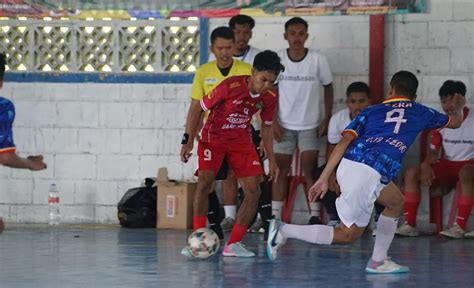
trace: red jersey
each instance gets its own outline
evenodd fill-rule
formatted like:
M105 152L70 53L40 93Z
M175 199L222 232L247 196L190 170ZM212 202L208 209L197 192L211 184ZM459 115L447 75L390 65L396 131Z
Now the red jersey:
M247 81L250 76L233 76L224 80L200 101L201 106L204 111L211 110L210 114L201 132L201 141L212 143L252 143L251 127L251 118L258 110L262 110L260 114L263 124L271 125L277 101L277 97L276 92L270 90L263 94L252 95L248 87Z

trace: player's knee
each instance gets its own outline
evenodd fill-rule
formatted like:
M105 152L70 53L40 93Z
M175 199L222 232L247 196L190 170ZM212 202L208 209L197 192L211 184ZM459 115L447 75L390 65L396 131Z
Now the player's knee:
M313 171L314 167L317 166L317 158L316 161L312 158L308 159L302 159L301 166L303 170L308 171Z
M286 157L278 158L280 157L276 157L276 161L279 168L280 174L284 173L282 172L286 172L288 173L290 169L292 163L291 158L289 159L284 158Z
M347 230L343 235L343 243L341 244L350 244L354 243L357 239L357 237L353 231L351 230Z
M417 167L410 167L412 168L408 168L405 173L405 182L410 183L417 183L418 181L419 176L419 172Z
M396 194L398 195L394 195L393 197L386 206L387 207L390 209L400 213L403 211L405 200L405 198L403 194Z
M397 200L396 205L396 211L403 212L405 201L405 197L402 195L401 194Z
M337 227L339 228L335 228L335 234L337 233L334 238L338 245L339 244L350 244L354 242L358 239L358 235L354 229L349 228Z
M244 190L245 195L246 199L248 196L250 199L258 201L259 198L261 194L261 192L258 186L256 187L254 187L247 189L247 191Z
M471 183L474 177L474 170L467 166L464 166L459 172L459 179L460 183L464 184L465 183Z
M214 176L206 173L202 173L202 175L199 175L198 183L196 191L198 193L202 191L202 193L206 193L210 191L212 189L212 185L214 181Z
M280 167L279 165L279 175L284 175L284 176L288 175L289 171L290 171L290 167Z

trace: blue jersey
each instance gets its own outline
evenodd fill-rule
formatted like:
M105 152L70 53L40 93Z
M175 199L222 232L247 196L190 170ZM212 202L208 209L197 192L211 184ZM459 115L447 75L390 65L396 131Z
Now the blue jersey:
M387 100L380 104L369 107L360 113L346 128L343 133L353 133L356 137L346 151L344 157L350 160L363 163L373 168L381 174L381 182L387 184L395 178L400 169L404 154L417 137L418 133L425 129L431 129L440 128L446 126L449 121L449 117L423 105L403 97L395 97Z
M14 106L12 102L0 96L0 153L4 153L15 152L15 146L13 140L12 127L15 116L15 111Z

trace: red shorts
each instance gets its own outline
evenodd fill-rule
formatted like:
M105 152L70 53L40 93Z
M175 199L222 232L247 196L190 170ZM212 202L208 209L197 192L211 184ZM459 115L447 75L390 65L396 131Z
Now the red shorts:
M431 165L434 172L435 178L433 184L432 182L432 187L444 186L448 186L453 187L455 186L459 178L459 172L464 165L469 164L474 164L474 161L470 160L466 161L452 161L444 159L441 159Z
M232 169L237 178L240 178L252 176L258 176L263 174L263 170L259 160L259 157L255 150L255 146L251 143L224 144L203 142L199 141L198 144L198 171L210 170L217 174L225 157L229 165Z

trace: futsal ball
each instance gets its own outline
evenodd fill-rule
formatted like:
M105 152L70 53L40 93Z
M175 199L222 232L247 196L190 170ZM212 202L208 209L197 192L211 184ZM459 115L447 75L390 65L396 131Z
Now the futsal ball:
M192 255L197 258L207 258L213 255L218 251L220 243L217 234L213 230L206 228L200 228L193 232L188 238L188 244L190 248Z

